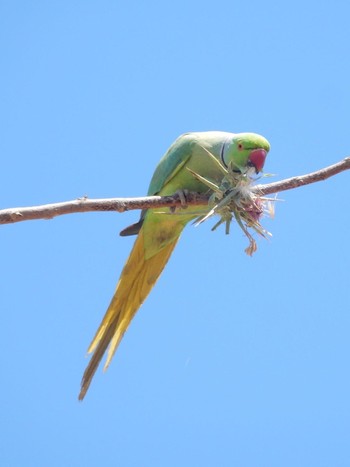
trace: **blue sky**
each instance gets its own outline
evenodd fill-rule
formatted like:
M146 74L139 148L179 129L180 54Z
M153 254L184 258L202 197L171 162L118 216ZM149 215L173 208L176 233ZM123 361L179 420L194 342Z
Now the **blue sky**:
M0 441L0 463L4 466L202 466L349 466L350 421L350 340L348 219L347 172L330 180L281 194L274 220L265 219L264 224L273 234L271 241L259 240L259 250L252 259L243 254L247 243L237 227L226 237L222 229L212 233L209 224L187 228L161 279L131 325L107 373L98 372L83 404L77 401L80 379L86 364L85 351L107 307L133 239L118 237L118 231L138 218L138 212L79 214L1 227L1 326L0 363L2 367ZM265 167L279 179L312 171L349 156L350 49L349 4L345 1L246 2L236 1L119 2L115 1L35 2L0 1L0 100L1 208L33 205L84 197L143 196L158 160L177 136L186 131L222 130L259 132L269 139L272 148Z

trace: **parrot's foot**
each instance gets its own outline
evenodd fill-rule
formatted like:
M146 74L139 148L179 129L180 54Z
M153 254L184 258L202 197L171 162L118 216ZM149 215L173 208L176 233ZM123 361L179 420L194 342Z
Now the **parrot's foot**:
M186 209L188 207L187 200L187 196L189 192L189 190L185 189L180 189L175 192L175 196L176 194L179 198L181 203L181 207L182 209ZM173 206L169 208L171 212L174 213L176 209L176 206Z

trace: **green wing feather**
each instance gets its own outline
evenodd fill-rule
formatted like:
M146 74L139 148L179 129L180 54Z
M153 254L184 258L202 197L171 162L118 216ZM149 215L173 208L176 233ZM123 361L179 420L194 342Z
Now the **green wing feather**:
M191 133L186 133L177 138L160 161L152 177L148 191L148 196L156 195L181 169L188 161L192 154L193 137L190 138ZM137 235L142 227L145 215L147 210L143 210L139 221L138 222L127 227L120 232L120 236L126 236Z
M192 154L192 149L194 141L193 137L191 133L186 133L177 138L160 161L151 180L148 192L149 196L159 193L164 186L175 176L188 161Z

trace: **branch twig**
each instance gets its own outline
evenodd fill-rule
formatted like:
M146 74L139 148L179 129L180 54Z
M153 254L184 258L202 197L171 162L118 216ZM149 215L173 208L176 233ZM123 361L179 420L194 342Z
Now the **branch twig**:
M19 222L28 220L51 219L60 215L85 212L102 211L111 211L124 212L130 210L143 209L160 207L181 206L181 198L177 195L172 196L156 196L137 198L89 199L85 197L70 201L30 207L22 207L0 210L0 224L6 224ZM294 177L269 184L257 185L252 189L262 196L295 188L327 179L343 171L350 169L350 156L335 164L309 174ZM195 193L189 193L186 197L187 205L206 205L209 197Z

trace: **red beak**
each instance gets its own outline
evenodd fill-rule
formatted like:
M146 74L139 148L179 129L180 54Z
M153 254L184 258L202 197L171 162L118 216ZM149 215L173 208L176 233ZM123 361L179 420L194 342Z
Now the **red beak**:
M256 149L251 152L251 153L249 157L249 161L251 164L255 169L257 174L262 170L264 165L267 154L267 151L263 149Z

